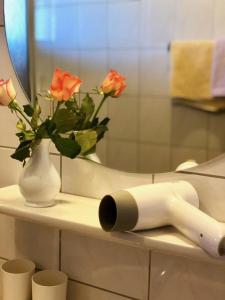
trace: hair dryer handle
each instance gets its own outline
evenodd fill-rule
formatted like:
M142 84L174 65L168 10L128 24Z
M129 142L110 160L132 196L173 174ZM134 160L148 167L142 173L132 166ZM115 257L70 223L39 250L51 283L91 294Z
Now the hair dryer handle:
M169 208L169 212L172 225L197 244L210 254L214 256L220 256L225 255L225 231L223 225L194 206L183 200L174 197L173 201L170 201Z

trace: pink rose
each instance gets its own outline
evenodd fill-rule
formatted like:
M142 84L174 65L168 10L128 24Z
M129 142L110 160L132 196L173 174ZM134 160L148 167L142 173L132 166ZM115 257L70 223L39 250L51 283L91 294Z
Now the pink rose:
M52 82L50 88L50 92L53 97L58 101L65 101L69 100L72 96L73 94L78 92L81 84L82 82L80 78L71 74L68 72L64 72L60 69L56 69L53 75Z
M104 80L101 86L101 88L104 93L105 94L109 94L109 92L112 97L120 97L118 96L122 93L126 86L125 80L127 79L124 77L116 71L111 69L107 76Z
M12 80L10 79L5 81L4 80L0 80L0 105L6 106L9 105L10 102L16 98L16 93L12 83Z

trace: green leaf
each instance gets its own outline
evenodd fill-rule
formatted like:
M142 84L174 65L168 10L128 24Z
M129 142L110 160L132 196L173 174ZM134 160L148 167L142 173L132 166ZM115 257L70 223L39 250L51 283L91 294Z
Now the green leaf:
M31 141L35 139L35 135L36 136L34 131L30 130L22 132L24 133L24 140L29 141Z
M36 97L34 104L32 117L31 121L31 125L33 129L37 129L38 127L38 123L41 112L41 108L38 102L38 100Z
M16 128L22 131L25 131L26 129L26 124L22 121L24 120L20 119L19 120L16 125Z
M30 151L31 141L24 141L26 142L21 142L19 146L11 156L14 159L18 160L22 162L26 160L26 158L29 158L30 156Z
M104 125L98 125L95 130L96 130L97 134L97 142L99 142L104 136L106 132L107 130L108 132L108 127Z
M75 127L76 121L77 119L75 114L71 111L65 108L62 108L55 112L53 119L51 120L55 123L57 131L60 133L65 133L65 132L73 130Z
M25 112L27 116L32 117L34 112L34 110L32 106L30 105L32 104L26 104L28 105L23 105L24 111Z
M95 105L93 100L88 93L87 93L85 97L83 99L81 105L80 113L84 115L83 129L84 128L85 130L85 126L91 118L93 114L95 109Z
M76 157L80 152L81 148L80 146L75 140L67 138L63 138L58 135L55 135L51 137L51 139L55 145L58 151L64 156L71 158L71 159Z
M52 120L48 119L47 119L38 127L36 135L37 139L49 138L50 135L54 133L53 132L56 130L56 126L55 124Z
M81 147L81 154L85 154L96 145L97 141L97 134L95 130L82 130L84 131L79 131L76 135L76 139L78 143Z

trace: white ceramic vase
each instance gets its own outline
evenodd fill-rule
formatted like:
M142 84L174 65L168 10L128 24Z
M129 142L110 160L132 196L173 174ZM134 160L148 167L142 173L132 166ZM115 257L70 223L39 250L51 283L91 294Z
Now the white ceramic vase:
M47 207L52 206L56 203L54 199L58 192L60 191L61 181L60 177L55 167L50 159L49 148L50 143L48 139L43 139L39 145L35 148L32 154L30 159L24 168L20 177L19 182L19 186L21 193L24 197L26 201L26 205L34 207Z

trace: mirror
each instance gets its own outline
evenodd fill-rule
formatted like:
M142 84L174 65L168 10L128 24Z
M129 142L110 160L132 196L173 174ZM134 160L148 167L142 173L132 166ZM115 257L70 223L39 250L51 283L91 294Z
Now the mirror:
M54 69L58 67L78 75L84 82L82 89L84 91L100 84L110 68L115 69L127 77L127 87L120 99L109 99L102 112L103 116L108 115L111 120L109 131L103 141L99 143L97 152L102 162L110 167L133 172L147 173L172 171L181 163L189 159L195 159L199 164L223 152L225 147L225 113L214 114L198 110L179 104L174 104L171 100L169 90L170 56L168 49L168 44L175 39L213 39L225 33L224 18L224 5L222 1L183 0L178 2L174 0L71 0L64 1L54 0L20 0L16 6L14 0L5 0L6 29L10 53L20 79L28 93L31 86L31 95L43 90L48 89ZM19 38L22 53L16 53L14 49L18 50L13 34L12 26L27 34ZM17 15L13 18L13 11L19 12L22 6L26 13L20 15L21 21ZM30 88L27 82L31 82Z

